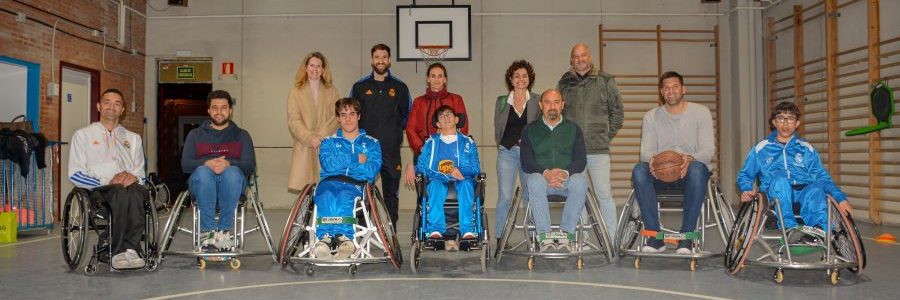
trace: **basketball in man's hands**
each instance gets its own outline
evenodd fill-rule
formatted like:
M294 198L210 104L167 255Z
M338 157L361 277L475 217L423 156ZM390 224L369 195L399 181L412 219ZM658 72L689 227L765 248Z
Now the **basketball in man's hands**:
M656 178L662 181L670 183L680 179L681 167L684 162L681 154L674 151L663 151L654 156L652 168L655 170Z

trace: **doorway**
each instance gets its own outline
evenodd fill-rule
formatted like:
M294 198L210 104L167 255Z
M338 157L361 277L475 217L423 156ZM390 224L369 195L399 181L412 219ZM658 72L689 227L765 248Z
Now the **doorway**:
M60 66L60 91L59 95L60 105L60 115L59 128L61 145L60 152L60 178L60 194L67 194L74 186L68 178L69 170L68 171L70 145L71 139L76 131L87 126L93 122L99 121L99 113L93 99L99 99L99 88L100 76L98 71L62 62Z

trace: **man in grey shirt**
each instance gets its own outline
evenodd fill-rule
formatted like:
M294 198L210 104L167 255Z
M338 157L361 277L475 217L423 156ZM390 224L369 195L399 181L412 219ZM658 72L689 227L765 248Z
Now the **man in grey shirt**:
M633 168L632 181L644 223L644 229L650 231L660 231L656 191L666 189L684 189L682 234L694 231L706 194L706 187L709 177L711 161L715 153L714 129L710 110L704 105L689 102L684 100L686 89L683 84L683 77L678 73L670 71L660 75L659 86L660 92L665 101L664 105L652 109L643 116L640 158L640 162ZM680 179L671 183L660 181L657 177L653 168L653 157L659 153L669 150L681 153L684 162L680 167ZM666 251L664 241L651 237L642 248L643 252L656 253ZM694 249L692 239L679 240L676 254L692 254Z

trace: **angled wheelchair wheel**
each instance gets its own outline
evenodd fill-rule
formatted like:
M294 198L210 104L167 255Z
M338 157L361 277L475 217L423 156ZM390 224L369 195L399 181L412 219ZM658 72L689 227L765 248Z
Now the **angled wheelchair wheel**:
M616 239L616 249L621 253L634 247L634 243L638 241L639 234L642 227L642 221L640 213L640 210L633 192L632 192L621 213L617 227Z
M66 199L63 209L61 236L61 242L63 257L70 270L76 270L81 263L86 248L87 236L90 230L89 225L87 206L88 198L87 191L76 188L69 193Z
M258 197L257 193L251 192L247 193L248 201L247 200L248 205L252 208L256 216L257 224L258 229L266 243L269 250L272 254L273 259L275 262L279 262L276 253L275 245L273 239L271 231L264 213L263 206Z
M289 214L276 255L277 262L283 266L285 266L290 263L290 259L302 245L302 238L306 230L307 223L311 217L313 201L312 197L316 186L309 184L304 187L294 204Z
M595 236L596 239L605 252L607 258L609 262L613 262L616 252L612 242L610 239L606 225L601 213L598 203L593 193L588 193L586 204L586 208L590 210L590 214L591 219L589 221L592 229L591 234ZM579 257L579 265L583 265L583 260Z
M419 266L421 254L423 250L419 233L421 229L421 206L417 205L415 212L413 215L413 221L411 237L411 247L409 255L409 264L412 272L416 273Z
M491 237L489 227L489 223L487 214L482 208L481 212L482 228L481 236L479 237L481 240L481 250L480 259L482 272L485 273L487 272L487 268L491 261L491 256L493 255L491 252Z
M840 211L837 203L833 198L828 197L829 203L833 212L830 221L833 225L832 232L832 239L831 244L837 255L846 260L857 264L853 267L847 269L859 275L866 266L866 256L864 247L859 234L858 229L851 215L844 216Z
M186 203L189 196L189 191L182 191L176 199L172 207L160 237L160 242L158 254L158 260L161 261L164 252L167 251L175 235L178 231L178 227L181 220L184 207L189 203Z
M158 266L158 262L160 249L159 240L159 222L156 204L152 198L145 202L145 231L142 238L143 242L143 254L146 262L145 269L153 272Z
M499 242L496 246L495 255L495 263L499 264L502 257L503 250L506 248L510 237L513 232L519 209L519 204L522 200L522 193L521 188L517 187L510 202L510 205L506 220L504 220L503 230Z
M385 248L384 250L389 257L391 263L395 270L399 270L402 263L402 253L399 247L399 242L389 215L385 206L381 195L373 185L369 184L366 188L366 197L377 228L379 236Z
M735 274L740 270L747 256L759 230L762 217L765 213L768 202L764 194L760 194L757 198L743 204L740 209L736 219L735 225L729 237L724 256L725 262L724 262L729 274Z
M708 193L709 196L714 209L714 220L716 223L719 234L724 244L727 244L729 236L734 226L735 218L733 210L719 187L717 182L713 181L710 185Z

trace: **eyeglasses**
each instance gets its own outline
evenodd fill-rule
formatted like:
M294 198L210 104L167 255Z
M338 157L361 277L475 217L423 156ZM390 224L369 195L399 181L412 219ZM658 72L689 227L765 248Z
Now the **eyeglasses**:
M443 113L445 114L440 114L438 117L438 119L448 119L456 115L452 113Z
M798 120L796 117L790 116L778 116L774 119L778 122L781 123L793 123L797 121Z

